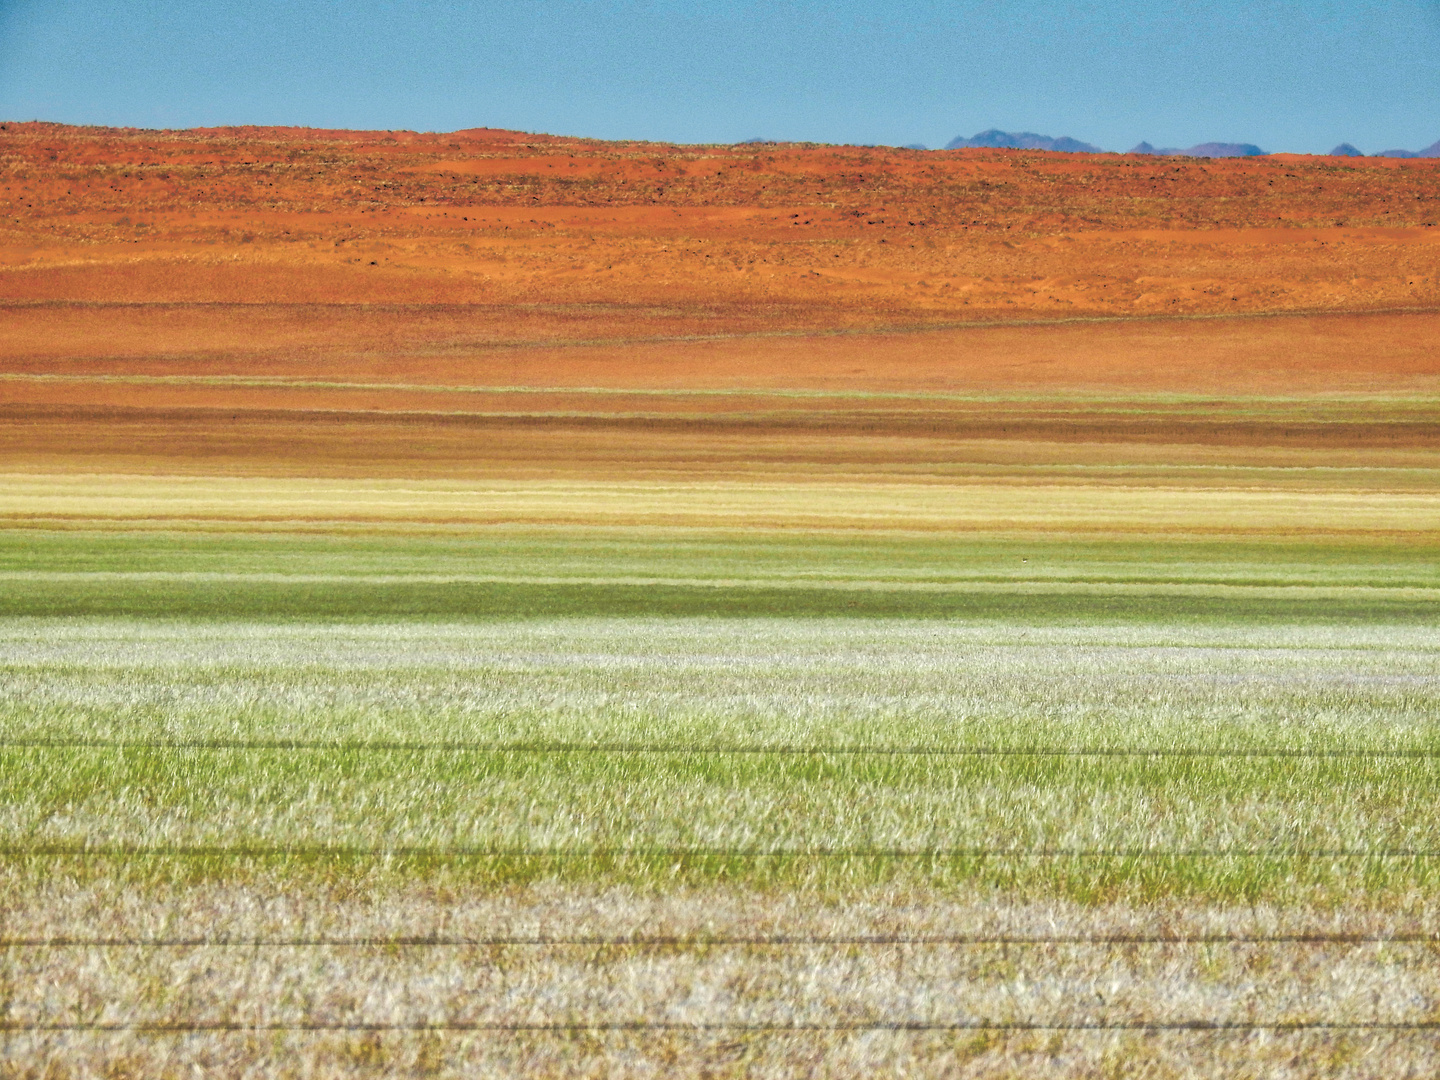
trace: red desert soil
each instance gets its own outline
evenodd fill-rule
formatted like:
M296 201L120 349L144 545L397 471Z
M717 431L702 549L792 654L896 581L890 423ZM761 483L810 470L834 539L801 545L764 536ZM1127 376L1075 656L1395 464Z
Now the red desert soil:
M971 150L947 152L798 145L686 146L565 139L486 130L440 134L257 129L163 132L0 124L0 296L6 300L604 305L619 311L518 311L497 321L500 336L586 336L633 324L638 332L884 325L1086 316L1440 306L1440 161L1283 156L1212 160Z
M980 439L1310 448L1382 446L1429 453L1440 439L1432 402L1440 384L1440 161L1280 156L1214 160L1006 151L937 152L802 145L682 146L569 139L484 130L432 135L252 128L163 132L0 123L0 455L14 466L145 453L172 460L301 456L310 469L331 458L470 460L535 453L553 463L587 440L608 458L663 456L706 435L775 461L807 455L893 458L898 442ZM1250 415L1127 416L1123 398L1161 394L1309 397L1381 395L1404 412ZM589 390L726 390L730 395L576 393ZM1039 395L1044 401L986 404L985 395ZM822 430L851 439L817 450ZM827 390L827 398L764 394ZM932 394L905 400L854 394Z

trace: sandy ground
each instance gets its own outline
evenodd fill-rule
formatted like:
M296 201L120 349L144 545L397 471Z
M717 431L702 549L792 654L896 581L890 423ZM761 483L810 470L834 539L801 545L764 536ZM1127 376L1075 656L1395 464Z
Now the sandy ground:
M1430 344L1440 317L1427 314L1252 318L789 336L745 335L705 341L606 341L588 344L481 344L482 315L459 310L61 306L15 309L0 336L0 453L7 473L408 478L476 482L461 519L486 521L500 492L483 484L521 480L615 484L608 499L646 498L647 484L715 483L715 514L749 513L733 500L734 484L883 484L870 501L891 501L902 518L916 497L934 501L937 522L998 479L1017 486L996 507L1037 481L1177 489L1216 487L1372 491L1375 510L1434 489L1440 422L1435 406L1440 360ZM7 480L7 515L63 513L30 505ZM918 484L970 484L969 489L904 493ZM180 488L171 517L191 512ZM811 497L797 488L789 500L794 507Z
M545 325L544 334L577 334L604 322L632 333L886 326L1019 318L1440 306L1440 167L1429 161L1275 157L1208 161L1005 151L932 152L825 146L682 146L599 142L484 131L429 135L254 129L146 132L0 123L0 297L11 301L486 304L515 307L514 322Z
M353 306L58 303L8 308L0 337L0 372L22 374L276 377L430 385L696 389L833 389L918 392L1189 393L1216 395L1374 393L1434 394L1440 386L1440 367L1433 345L1440 323L1438 314L1137 320L1073 324L998 326L902 333L750 333L669 336L662 325L639 337L626 337L614 326L581 327L588 337L566 342L563 316L515 327L509 310L448 306Z
M816 146L695 147L597 142L482 130L441 135L260 129L147 132L0 123L0 460L8 471L622 480L955 479L976 467L1243 467L1382 470L1373 483L1388 493L1427 487L1440 433L1435 405L1440 368L1432 343L1440 326L1440 168L1429 162L1292 157L1206 161L995 151L935 152Z

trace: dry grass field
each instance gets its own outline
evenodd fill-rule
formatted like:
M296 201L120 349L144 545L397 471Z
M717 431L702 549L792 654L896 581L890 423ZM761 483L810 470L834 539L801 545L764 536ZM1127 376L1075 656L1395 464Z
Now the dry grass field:
M1440 1069L1440 839L1433 812L1440 789L1440 168L1430 161L1288 157L1218 160L782 145L679 147L475 132L125 131L3 123L0 145L0 1077L243 1076L1428 1076Z
M282 1075L634 1073L840 1075L901 1068L992 1075L1195 1074L1424 1074L1435 1067L1437 713L1440 641L1433 626L1043 625L1034 620L776 618L623 617L340 624L21 619L4 624L3 981L15 1074L253 1072Z

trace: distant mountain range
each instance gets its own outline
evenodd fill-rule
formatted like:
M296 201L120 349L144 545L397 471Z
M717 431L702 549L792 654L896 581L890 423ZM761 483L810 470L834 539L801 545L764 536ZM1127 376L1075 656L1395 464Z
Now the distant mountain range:
M1199 144L1188 149L1168 148L1157 148L1146 142L1142 142L1128 152L1132 154L1167 156L1182 156L1212 158L1265 156L1267 152L1252 144L1211 142Z
M1008 148L1085 153L1104 153L1100 148L1068 137L1053 138L1029 132L1010 133L995 129L989 129L969 138L957 137L946 144L945 149L976 148Z
M970 137L957 137L946 144L945 149L980 148L1005 148L1084 153L1105 153L1100 148L1067 136L1055 138L1030 132L1008 132L992 128ZM1268 153L1254 144L1209 142L1186 148L1157 148L1147 142L1142 142L1128 152L1133 154L1214 158L1264 156ZM1370 156L1400 158L1440 158L1440 141L1422 150L1386 150ZM1331 156L1364 157L1364 153L1349 143L1342 143L1330 152ZM920 144L911 144L913 149L924 149Z
M969 137L957 137L946 144L945 149L976 148L1009 148L1082 153L1105 153L1100 148L1067 136L1056 138L1031 132L1008 132L993 128ZM1198 157L1236 157L1265 155L1265 151L1251 144L1205 143L1188 149L1156 148L1147 142L1142 142L1129 152L1134 154L1171 155L1182 155Z
M1424 149L1417 151L1398 149L1386 150L1370 156L1397 158L1431 158L1440 157L1440 141L1437 142Z

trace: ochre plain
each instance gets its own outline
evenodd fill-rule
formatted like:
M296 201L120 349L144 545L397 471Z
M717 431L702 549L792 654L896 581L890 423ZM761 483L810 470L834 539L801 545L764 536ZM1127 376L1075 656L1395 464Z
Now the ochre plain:
M268 129L156 132L8 123L0 127L0 462L9 474L286 476L628 482L885 484L906 505L916 484L1071 482L1132 489L1244 487L1414 500L1412 527L1429 535L1439 433L1440 163L1284 156L1221 161L1008 151L932 152L810 145L678 146L555 138L484 130L437 135ZM717 498L716 521L756 500Z

